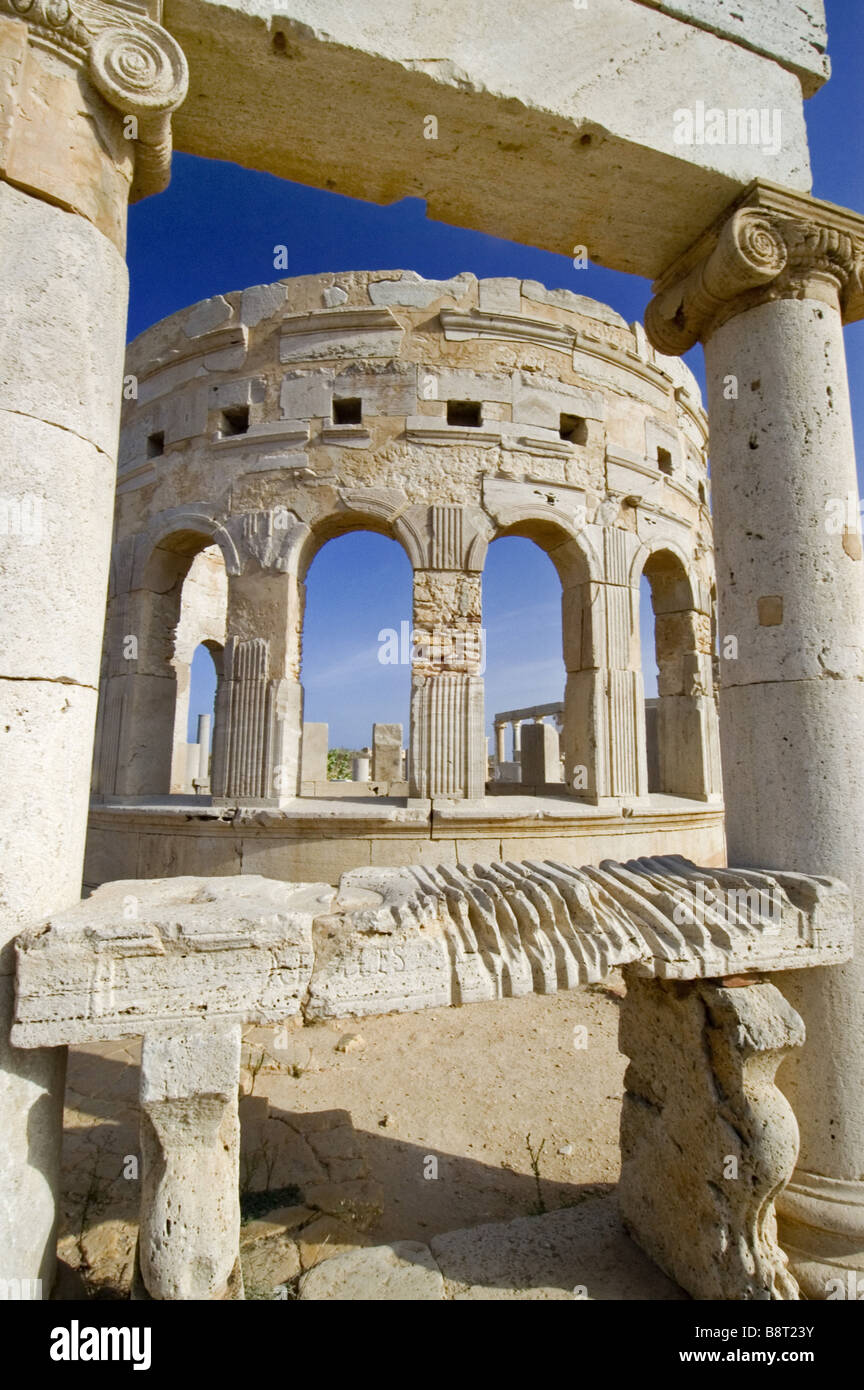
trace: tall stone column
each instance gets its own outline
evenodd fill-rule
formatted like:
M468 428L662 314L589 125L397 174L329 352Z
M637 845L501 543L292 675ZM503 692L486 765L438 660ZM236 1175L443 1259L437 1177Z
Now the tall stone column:
M481 574L465 569L465 541L461 508L440 505L430 509L431 540L428 569L415 570L409 782L412 796L431 797L481 798L485 795L486 749L484 730L484 651L481 624Z
M604 530L604 582L586 581L563 591L562 600L566 676L563 745L567 786L594 805L647 794L647 759L644 722L644 687L640 665L638 614L639 590L629 584L630 561L637 542L633 534L610 526Z
M304 589L286 555L296 537L289 531L274 531L271 513L249 513L242 520L245 553L242 573L229 576L227 634L222 677L217 693L211 785L214 796L245 800L285 801L299 795L303 699L300 670Z
M496 757L497 762L502 763L506 760L506 725L501 723L495 723L495 735Z
M850 884L858 915L856 959L852 964L780 976L782 987L806 1023L807 1042L799 1061L785 1064L779 1079L793 1103L802 1134L798 1168L780 1204L781 1236L806 1296L825 1298L829 1280L852 1269L864 1272L864 850L864 575L842 321L863 315L864 218L827 204L757 183L659 282L645 324L660 351L680 353L701 337L707 349L721 653L720 724L729 862L837 876Z
M112 520L116 449L123 373L127 280L123 257L127 200L165 186L170 160L169 114L186 92L186 61L169 34L141 15L95 0L34 0L28 5L0 0L0 233L4 269L0 324L0 605L4 617L0 675L3 795L0 805L0 943L0 1132L3 1136L0 1178L0 1278L41 1279L47 1297L54 1268L55 1201L60 1152L65 1051L21 1051L8 1047L13 963L10 942L26 923L79 898Z

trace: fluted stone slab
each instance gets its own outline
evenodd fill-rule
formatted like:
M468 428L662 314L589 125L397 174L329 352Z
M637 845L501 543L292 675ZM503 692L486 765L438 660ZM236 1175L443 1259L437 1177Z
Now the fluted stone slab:
M249 875L210 879L131 880L104 885L88 900L24 933L18 942L18 998L12 1042L23 1047L145 1034L154 1027L201 1018L272 1022L299 1012L307 1019L378 1014L564 989L600 980L616 967L630 965L641 976L687 981L839 963L850 958L850 894L839 881L795 874L699 868L683 858L664 856L576 869L552 861L356 870L343 874L338 892L326 884L287 884Z

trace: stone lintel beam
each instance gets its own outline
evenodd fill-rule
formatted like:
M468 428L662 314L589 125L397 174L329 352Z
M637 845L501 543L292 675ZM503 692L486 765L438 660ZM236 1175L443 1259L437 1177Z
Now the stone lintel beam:
M338 891L324 884L293 885L252 876L126 881L103 885L92 897L19 938L14 1046L33 1047L178 1031L194 1023L275 1022L301 1012L306 1019L402 1011L562 989L601 979L618 966L630 965L638 975L670 980L729 977L837 963L849 959L849 894L838 881L792 874L696 867L678 856L576 868L550 862L354 870L343 875Z
M781 298L817 298L840 308L847 323L864 317L864 216L846 209L757 179L654 283L655 295L646 309L645 328L657 351L675 356L710 337L725 321L758 305Z

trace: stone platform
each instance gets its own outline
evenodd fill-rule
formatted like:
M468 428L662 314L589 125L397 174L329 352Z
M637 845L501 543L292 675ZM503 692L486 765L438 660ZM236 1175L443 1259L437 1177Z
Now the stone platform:
M565 796L497 796L476 800L413 800L370 797L296 800L288 806L214 806L208 797L137 798L94 803L91 809L84 877L88 889L116 879L188 875L258 874L275 879L337 883L342 873L354 868L538 858L576 865L676 853L706 866L726 863L722 807L718 804L654 794L608 810Z

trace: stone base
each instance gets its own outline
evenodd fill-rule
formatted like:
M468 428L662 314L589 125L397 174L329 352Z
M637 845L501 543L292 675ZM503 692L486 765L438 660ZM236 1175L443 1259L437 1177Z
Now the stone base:
M611 858L617 860L676 853L707 867L726 863L722 807L657 795L631 807L595 808L563 795L546 797L500 796L474 800L299 799L285 807L195 803L95 804L91 810L84 878L89 889L115 879L251 873L282 880L338 883L341 873L354 868L504 860L549 859L578 866Z

